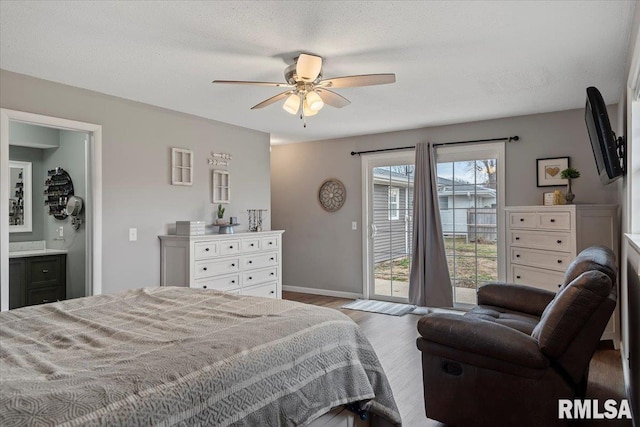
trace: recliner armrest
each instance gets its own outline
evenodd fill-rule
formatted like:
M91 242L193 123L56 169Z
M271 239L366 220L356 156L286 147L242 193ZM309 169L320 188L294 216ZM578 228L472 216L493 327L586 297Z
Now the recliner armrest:
M445 313L433 313L423 316L418 323L418 331L425 340L437 343L463 352L472 353L530 368L543 369L549 366L550 362L541 352L535 339L521 332L503 325L470 317Z
M554 292L529 286L494 282L496 283L489 283L479 288L477 294L478 305L487 305L494 306L525 313L540 317L546 307L556 295Z

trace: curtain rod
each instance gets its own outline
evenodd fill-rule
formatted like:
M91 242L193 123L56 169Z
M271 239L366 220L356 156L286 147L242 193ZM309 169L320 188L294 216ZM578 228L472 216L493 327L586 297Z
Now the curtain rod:
M505 142L518 141L520 137L516 135L509 137L497 138L474 140L461 141L438 143L432 145L434 146L453 145L457 144L474 143L480 143L500 141L507 141ZM352 151L351 154L352 156L378 152L395 151L400 150L414 149L416 146L407 146L403 147L380 149L375 150L359 151L358 152Z

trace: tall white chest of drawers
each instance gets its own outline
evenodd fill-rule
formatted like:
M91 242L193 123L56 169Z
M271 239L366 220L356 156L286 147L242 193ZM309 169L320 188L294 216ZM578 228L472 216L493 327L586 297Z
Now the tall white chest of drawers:
M579 204L577 205L543 206L515 206L505 208L506 217L507 281L511 283L530 285L556 292L563 281L565 269L581 250L594 245L603 245L612 249L619 261L619 238L618 205L603 205ZM601 339L612 339L617 347L619 341L618 312L617 307Z
M159 236L161 243L161 286L178 286L221 290L238 294L278 298L282 298L282 280L281 276L282 266L282 230L273 231L229 234L219 234L195 236L181 236L171 235Z

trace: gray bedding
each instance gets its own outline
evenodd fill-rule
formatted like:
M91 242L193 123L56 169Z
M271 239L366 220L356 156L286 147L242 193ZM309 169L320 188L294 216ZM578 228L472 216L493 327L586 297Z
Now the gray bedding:
M289 426L306 425L335 406L360 400L367 409L399 425L400 419L387 379L371 345L355 323L339 311L281 300L239 296L207 290L163 287L133 290L113 295L102 295L31 307L0 313L0 426L85 425L134 426L144 425Z

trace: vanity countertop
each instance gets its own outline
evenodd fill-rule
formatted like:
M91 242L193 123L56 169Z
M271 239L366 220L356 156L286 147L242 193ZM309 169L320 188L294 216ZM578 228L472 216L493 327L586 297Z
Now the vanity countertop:
M15 258L28 257L41 256L52 255L67 254L67 250L57 249L32 249L34 250L14 251L9 251L9 258Z

